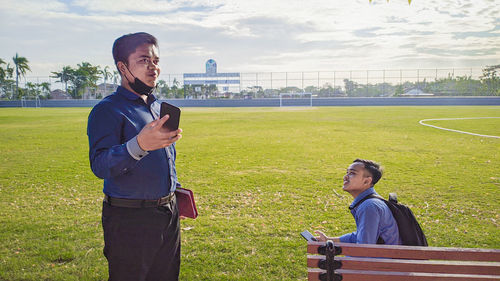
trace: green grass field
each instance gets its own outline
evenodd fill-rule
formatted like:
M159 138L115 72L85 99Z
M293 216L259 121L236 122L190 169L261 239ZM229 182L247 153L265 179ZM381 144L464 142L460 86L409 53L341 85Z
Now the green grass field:
M181 280L306 280L306 243L298 234L303 230L321 230L331 235L338 235L355 230L354 222L347 208L353 198L341 191L341 179L347 166L356 158L374 159L382 163L387 172L376 188L385 198L389 192L397 192L400 201L412 207L424 229L431 246L500 248L500 139L484 138L439 130L417 124L420 119L436 118L500 116L500 106L476 107L364 107L276 108L183 108L181 124L184 134L178 145L177 166L181 183L195 192L200 215L197 220L182 220L182 253ZM95 177L89 169L86 129L87 118L90 108L24 109L0 109L0 280L107 280L107 263L102 254L103 241L100 220L102 197L102 181ZM500 136L500 118L457 121L433 121L427 123L461 130L473 128L473 132Z

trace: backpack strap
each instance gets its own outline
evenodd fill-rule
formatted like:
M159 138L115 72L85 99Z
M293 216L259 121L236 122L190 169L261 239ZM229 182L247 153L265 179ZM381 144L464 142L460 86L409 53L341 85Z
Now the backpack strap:
M367 196L362 199L353 206L349 206L349 210L351 210L355 208L368 199L373 198L382 199L380 200L385 200L384 198L378 195L375 194L371 194Z
M385 199L382 197L373 193L365 197L358 202L353 206L349 206L349 210L351 210L355 208L368 199L372 198L376 198L384 201L385 203ZM379 236L376 244L385 244L385 241Z

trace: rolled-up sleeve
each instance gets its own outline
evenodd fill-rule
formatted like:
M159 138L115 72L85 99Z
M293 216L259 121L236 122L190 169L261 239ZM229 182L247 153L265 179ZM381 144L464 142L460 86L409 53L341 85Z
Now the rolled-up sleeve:
M345 243L356 243L357 241L356 237L357 235L356 231L351 233L345 234L339 237L340 242Z

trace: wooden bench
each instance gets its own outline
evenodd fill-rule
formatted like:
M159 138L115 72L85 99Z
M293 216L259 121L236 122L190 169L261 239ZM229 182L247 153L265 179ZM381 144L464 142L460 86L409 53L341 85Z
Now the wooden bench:
M308 280L343 281L361 281L365 280L376 281L396 281L415 280L422 281L463 280L471 281L500 280L500 249L460 248L400 246L364 244L340 243L329 241L325 242L308 242L307 249Z

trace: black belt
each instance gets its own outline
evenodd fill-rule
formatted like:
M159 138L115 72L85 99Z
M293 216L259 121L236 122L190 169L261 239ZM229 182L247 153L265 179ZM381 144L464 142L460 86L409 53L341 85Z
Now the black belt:
M111 197L107 195L104 196L104 202L108 203L109 205L117 207L136 208L148 208L162 206L168 204L173 201L175 197L175 193L171 192L170 194L164 197L155 200L137 199L127 199Z

